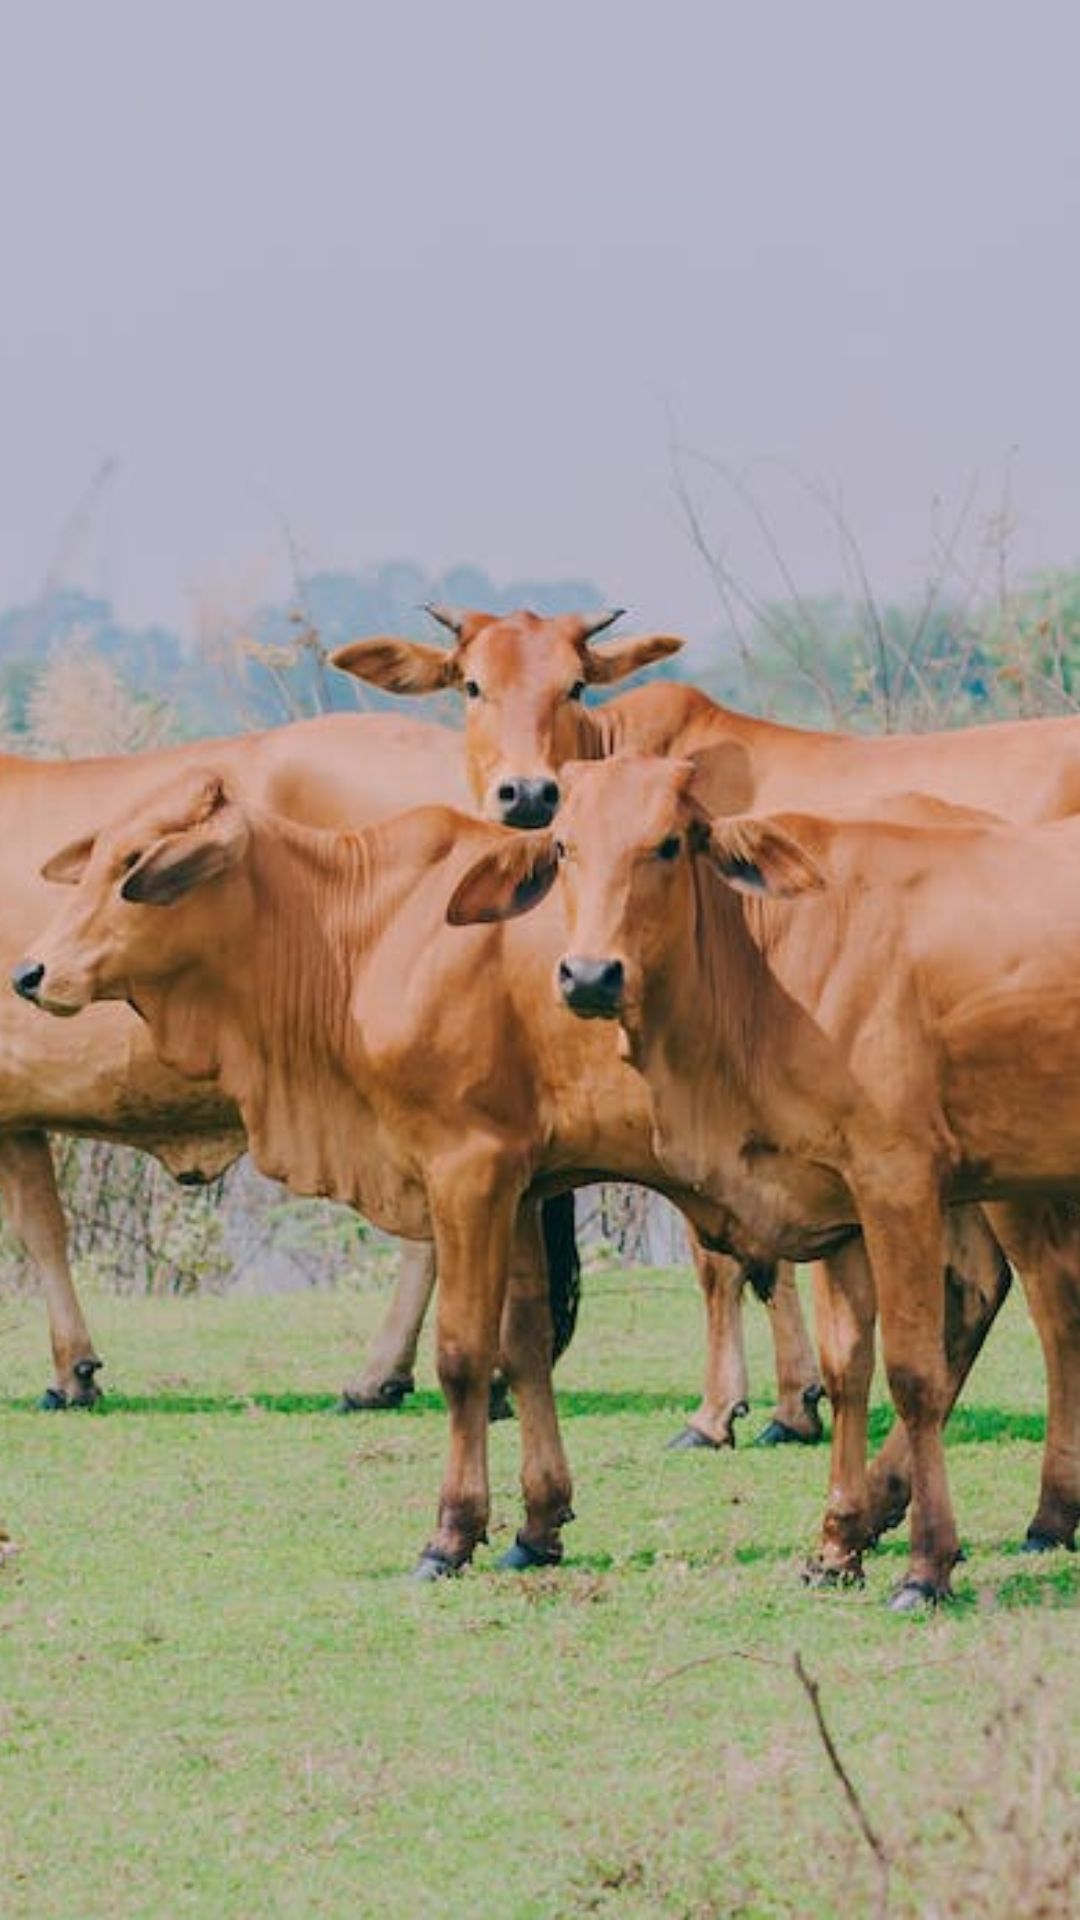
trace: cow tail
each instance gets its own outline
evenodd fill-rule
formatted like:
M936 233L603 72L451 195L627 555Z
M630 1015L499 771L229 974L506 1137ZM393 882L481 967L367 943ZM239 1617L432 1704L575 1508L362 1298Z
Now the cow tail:
M574 1335L580 1300L580 1260L576 1243L574 1194L568 1191L546 1200L541 1205L541 1223L549 1280L549 1297L553 1331L553 1360L557 1361L569 1345Z

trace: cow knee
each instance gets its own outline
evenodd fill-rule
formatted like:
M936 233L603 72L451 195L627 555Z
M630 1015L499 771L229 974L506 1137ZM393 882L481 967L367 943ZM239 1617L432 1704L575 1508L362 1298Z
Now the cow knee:
M908 1425L940 1422L944 1417L947 1406L947 1393L938 1367L916 1368L906 1364L894 1364L887 1367L889 1387L898 1414Z
M451 1406L463 1404L478 1393L487 1394L493 1364L490 1358L485 1362L474 1352L457 1341L449 1340L439 1343L437 1355L437 1370L444 1395Z

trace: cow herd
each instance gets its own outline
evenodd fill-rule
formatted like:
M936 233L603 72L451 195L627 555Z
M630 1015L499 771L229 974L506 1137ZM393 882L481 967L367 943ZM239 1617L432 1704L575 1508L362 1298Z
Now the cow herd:
M69 766L0 762L0 805L10 883L4 932L15 990L0 1010L0 1200L41 1270L54 1345L53 1405L92 1398L98 1361L72 1285L46 1130L92 1133L150 1148L183 1178L209 1177L242 1150L298 1193L332 1195L417 1247L349 1405L391 1405L409 1390L418 1328L438 1271L437 1366L449 1410L450 1446L436 1522L416 1572L431 1579L460 1570L487 1534L489 1396L497 1375L512 1387L520 1420L524 1521L504 1565L557 1564L572 1497L552 1386L552 1360L571 1328L577 1271L567 1195L598 1177L635 1181L666 1195L686 1217L707 1305L705 1392L682 1443L728 1445L747 1395L739 1313L745 1279L772 1295L780 1395L772 1435L814 1436L822 1381L834 1410L828 1495L811 1578L838 1583L861 1578L863 1551L910 1506L911 1566L890 1604L903 1611L947 1596L959 1547L943 1457L943 1425L1017 1269L1045 1352L1049 1412L1041 1485L1027 1546L1073 1546L1080 1498L1080 719L1033 720L941 734L868 738L798 731L728 710L687 684L660 680L588 709L582 697L678 650L668 635L597 639L616 615L502 616L434 607L451 645L371 638L340 649L335 665L394 694L459 693L465 734L387 715L330 716L257 736ZM867 1417L877 1318L897 1426L868 1466ZM788 1263L812 1260L820 1374Z

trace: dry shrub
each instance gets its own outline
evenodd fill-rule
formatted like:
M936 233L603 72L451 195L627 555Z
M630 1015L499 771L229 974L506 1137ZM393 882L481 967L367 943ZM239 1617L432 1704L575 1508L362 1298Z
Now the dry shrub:
M73 759L102 754L122 754L162 746L174 734L173 716L167 703L138 694L106 660L91 650L87 636L79 636L50 658L30 691L27 710L28 733L19 737L19 749L41 758Z

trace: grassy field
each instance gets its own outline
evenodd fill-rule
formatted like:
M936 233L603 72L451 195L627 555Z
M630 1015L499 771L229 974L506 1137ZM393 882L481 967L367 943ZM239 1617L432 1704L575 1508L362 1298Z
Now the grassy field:
M30 1403L46 1376L41 1319L32 1301L0 1300L4 1448L0 1511L22 1551L0 1571L0 1914L134 1916L599 1916L862 1915L880 1908L885 1875L830 1766L792 1657L800 1653L886 1861L890 1914L1027 1915L1075 1913L1080 1765L1077 1561L1061 1555L1032 1563L1015 1550L1034 1504L1041 1429L1040 1361L1023 1308L1012 1301L956 1420L949 1461L968 1558L953 1606L932 1619L896 1619L882 1604L904 1561L901 1542L875 1555L864 1592L810 1593L797 1578L825 1490L823 1452L668 1454L663 1447L692 1398L699 1356L698 1304L686 1275L596 1277L588 1283L579 1339L562 1371L562 1407L580 1514L559 1574L495 1575L489 1550L462 1581L420 1590L404 1579L432 1519L446 1424L433 1389L402 1413L331 1418L334 1393L381 1304L373 1295L91 1302L111 1396L107 1415L39 1416ZM516 1526L516 1430L494 1430L495 1550ZM769 1404L764 1316L752 1319L756 1428Z

